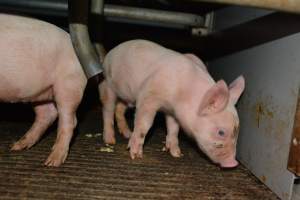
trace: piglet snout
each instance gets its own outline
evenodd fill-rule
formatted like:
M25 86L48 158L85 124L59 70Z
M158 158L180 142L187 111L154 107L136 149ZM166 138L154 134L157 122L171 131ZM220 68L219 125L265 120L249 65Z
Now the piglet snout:
M220 166L223 168L232 168L237 167L239 163L238 162L235 158L231 158L229 159L228 159L222 162L220 162Z

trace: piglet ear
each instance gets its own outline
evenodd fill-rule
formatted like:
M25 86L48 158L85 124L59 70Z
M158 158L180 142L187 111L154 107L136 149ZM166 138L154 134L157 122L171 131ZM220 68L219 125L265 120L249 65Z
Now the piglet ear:
M230 101L235 105L237 102L239 98L244 90L245 86L245 80L243 76L240 76L232 82L229 86L230 97Z
M212 87L206 92L200 105L198 113L200 115L207 115L216 113L221 111L227 106L229 99L229 91L227 86L224 80L220 80Z

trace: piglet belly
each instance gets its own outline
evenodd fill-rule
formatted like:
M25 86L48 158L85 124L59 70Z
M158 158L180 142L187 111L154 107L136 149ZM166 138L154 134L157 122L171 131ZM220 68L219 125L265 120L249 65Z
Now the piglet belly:
M12 74L7 74L7 76L0 73L0 101L13 103L18 102L26 102L45 101L52 100L53 97L52 86L46 78L42 80L42 77L37 77L38 75L34 76L34 72L32 72L32 76L26 76L26 73L23 74L23 76L12 76Z
M131 84L125 80L117 81L111 81L111 84L110 84L113 90L120 100L121 100L129 106L131 106L135 104L137 96L137 91L136 86Z

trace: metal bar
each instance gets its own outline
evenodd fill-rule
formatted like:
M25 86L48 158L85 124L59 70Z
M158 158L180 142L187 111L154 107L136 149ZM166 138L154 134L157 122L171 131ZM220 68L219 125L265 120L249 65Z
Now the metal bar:
M50 1L30 0L0 0L0 7L9 8L12 10L20 11L24 10L28 12L29 11L33 13L48 15L53 16L51 15L58 16L67 16L68 14L68 6L67 1Z
M94 43L94 46L97 53L100 59L100 62L103 63L104 61L104 59L107 53L105 49L102 44L96 43Z
M191 26L203 26L204 22L204 18L202 16L180 12L175 12L160 10L132 7L123 6L111 5L105 5L104 8L104 15L108 17L117 17L129 19L140 20L151 22L178 24L182 25Z
M300 13L300 1L298 0L192 0L195 1L200 2L217 3L233 5L244 6L254 7L280 11L296 13Z
M66 11L67 10L67 6L66 2L62 1L49 1L31 0L2 0L0 1L1 5L8 5L24 7L31 7L44 9L42 8L48 8L52 10Z
M97 15L92 15L90 20L91 24L96 24L93 26L91 26L90 32L94 44L92 45L94 46L99 58L101 63L103 63L105 55L106 55L104 46L103 46L104 26L104 0L91 0L91 12L96 14Z
M91 5L92 3L91 9L92 13L99 14L104 11L104 16L108 17L119 18L124 18L137 20L142 21L155 22L167 24L176 24L188 26L202 26L204 23L204 19L202 16L180 12L175 12L160 10L149 9L133 7L121 6L113 5L109 4L105 4L103 9L103 1L96 0L92 0ZM10 7L17 10L20 9L30 9L41 14L50 13L54 11L60 15L64 15L67 16L67 11L68 7L66 3L62 2L55 1L47 2L49 1L29 0L0 0L0 6Z
M103 12L104 8L104 0L92 0L91 3L91 12L94 13L101 15L102 15L104 11Z
M261 8L280 11L298 13L300 13L300 0L193 0L191 1L203 2L223 4L235 5L252 7ZM55 1L51 2L36 0L1 0L0 3L1 6L26 7L24 8L34 8L36 12L42 12L46 11L42 9L48 9L57 11L56 13L67 16L67 4L62 1ZM113 9L113 5L108 5L112 6ZM108 12L110 11L105 11Z
M87 26L88 22L89 5L89 1L73 0L69 0L69 7L70 33L73 45L73 46L81 64L87 77L90 78L102 72L102 66L100 63L99 58L96 53L94 48L91 43L89 35Z

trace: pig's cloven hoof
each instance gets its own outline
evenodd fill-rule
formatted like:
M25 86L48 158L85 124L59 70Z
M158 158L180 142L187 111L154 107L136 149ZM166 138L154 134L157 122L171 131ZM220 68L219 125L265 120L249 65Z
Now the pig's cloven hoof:
M170 153L173 157L178 158L182 157L183 155L182 153L181 155L181 151L179 147L175 148L170 148Z
M116 144L116 140L114 136L112 135L114 134L105 134L104 132L103 137L104 143L107 144L113 145Z
M129 141L128 148L130 148L130 155L131 159L140 158L144 157L143 156L143 143L139 142L135 137L131 137Z
M48 157L44 164L45 166L52 167L58 167L62 164L63 164L66 159L66 158L68 154L68 150L63 150L55 148L54 148L50 155Z
M163 149L163 151L169 151L172 157L179 158L183 156L183 154L182 154L180 149L178 145L176 146L171 146L171 148L166 145Z
M32 141L25 138L21 138L21 139L13 144L10 150L13 151L18 151L26 149L28 149L36 143Z
M169 140L166 140L165 150L170 152L171 156L176 157L174 158L178 158L182 156L184 155L182 154L179 146L178 143L173 142Z

